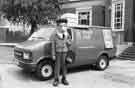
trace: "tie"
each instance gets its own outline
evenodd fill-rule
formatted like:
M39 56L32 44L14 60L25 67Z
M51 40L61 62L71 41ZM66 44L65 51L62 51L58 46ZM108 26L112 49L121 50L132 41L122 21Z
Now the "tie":
M63 33L63 38L64 40L65 36Z

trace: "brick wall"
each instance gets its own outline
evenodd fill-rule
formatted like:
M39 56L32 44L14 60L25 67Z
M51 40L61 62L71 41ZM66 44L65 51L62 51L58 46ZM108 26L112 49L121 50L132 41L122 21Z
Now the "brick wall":
M111 27L111 5L112 1L110 0L106 0L105 5L106 3L105 8L105 26L107 27Z
M92 9L92 25L101 26L105 26L105 7L103 6L93 6Z
M125 28L125 34L124 32L125 36L124 37L126 38L124 38L126 42L132 42L133 40L133 2L135 2L134 0L125 0L125 23L124 28L125 26L124 30Z

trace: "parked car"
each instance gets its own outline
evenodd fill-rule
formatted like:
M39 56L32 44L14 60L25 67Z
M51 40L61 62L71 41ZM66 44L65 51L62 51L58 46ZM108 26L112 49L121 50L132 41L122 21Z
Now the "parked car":
M111 34L111 30L107 28L101 27L103 28L97 27L82 27L79 26L75 27L70 27L68 30L68 31L72 38L72 42L67 57L67 62L71 61L70 62L70 65L68 62L68 67L70 68L72 67L84 65L91 64L95 65L99 70L105 70L109 65L109 61L111 57L115 56L115 54L116 50L114 45L113 44L112 36ZM55 27L44 27L46 28L42 28L36 32L26 41L18 44L14 49L14 55L18 63L18 66L26 70L30 71L34 71L39 79L43 80L47 80L53 77L54 71L54 64L55 60L52 58L51 53L51 41L50 39L52 35L55 30Z

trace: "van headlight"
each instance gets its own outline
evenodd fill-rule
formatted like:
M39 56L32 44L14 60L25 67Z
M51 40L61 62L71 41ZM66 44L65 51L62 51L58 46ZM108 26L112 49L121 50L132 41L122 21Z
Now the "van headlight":
M26 59L30 59L30 53L26 53L26 51L23 55L23 58Z

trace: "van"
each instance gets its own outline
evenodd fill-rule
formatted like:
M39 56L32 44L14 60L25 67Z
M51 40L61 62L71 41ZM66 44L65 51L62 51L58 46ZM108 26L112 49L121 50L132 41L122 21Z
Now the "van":
M112 35L111 30L110 28L100 27L89 27L78 26L74 27L69 27L68 29L68 33L71 35L72 41L66 60L68 67L70 68L83 65L88 65L90 64L96 66L97 69L101 70L105 70L109 65L110 58L114 57L115 55L116 49L114 44L113 43ZM20 43L14 47L14 55L18 63L18 66L24 69L24 70L33 71L34 71L39 79L43 80L47 80L53 77L54 71L54 66L55 60L52 58L51 53L51 41L50 39L52 35L55 30L55 27L53 26L48 26L40 28L38 31L37 31L33 33L29 39L24 42Z

